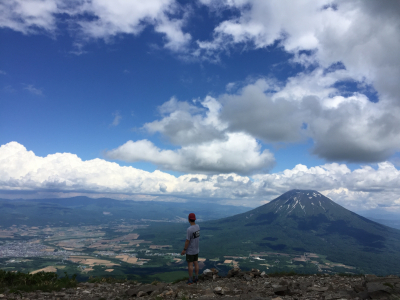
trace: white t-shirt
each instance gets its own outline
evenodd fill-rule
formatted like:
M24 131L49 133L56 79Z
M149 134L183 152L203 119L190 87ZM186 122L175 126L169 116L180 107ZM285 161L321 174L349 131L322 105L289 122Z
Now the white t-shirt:
M199 253L199 245L200 229L199 225L195 224L196 225L191 225L187 230L187 237L186 239L190 241L189 244L189 245L186 251L186 254L190 255L194 255Z

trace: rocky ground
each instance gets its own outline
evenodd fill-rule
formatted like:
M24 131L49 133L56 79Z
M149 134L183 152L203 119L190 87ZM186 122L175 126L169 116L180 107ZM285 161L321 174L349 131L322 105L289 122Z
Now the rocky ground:
M183 282L173 284L163 283L144 284L127 282L123 283L80 283L77 288L67 289L58 292L46 293L40 291L18 295L14 294L0 294L0 299L95 299L100 300L107 299L130 299L134 298L147 299L176 299L180 300L195 299L203 300L212 299L238 299L259 300L263 299L274 300L306 300L319 299L323 300L348 299L362 300L367 299L400 299L400 278L396 276L378 277L374 275L369 275L353 277L333 275L304 275L273 277L255 270L244 272L236 268L229 271L227 277L220 277L215 269L204 271L203 276L197 284L187 285Z

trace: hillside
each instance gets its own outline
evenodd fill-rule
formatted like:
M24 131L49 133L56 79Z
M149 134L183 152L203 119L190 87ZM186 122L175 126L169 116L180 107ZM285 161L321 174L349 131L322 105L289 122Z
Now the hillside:
M290 253L311 252L326 255L327 259L360 268L361 271L381 274L400 273L400 231L371 221L344 208L316 191L308 190L292 190L275 199L269 203L250 211L231 217L215 221L206 222L202 227L202 232L212 232L213 236L208 239L211 243L203 242L203 250L208 253L215 252L209 244L218 243L220 252L233 254L239 252L244 253L266 251L278 251Z
M291 190L270 202L257 208L244 213L218 220L214 220L200 223L201 231L201 255L205 257L240 256L249 257L250 254L268 254L268 252L296 254L300 256L306 253L315 253L320 259L348 266L343 272L364 273L370 273L386 275L400 273L400 231L377 223L356 214L344 208L316 191L310 190ZM173 241L178 241L173 245L181 248L182 239L178 240L178 234L170 232L179 229L170 227L156 228ZM280 266L278 270L283 268L292 269L298 272L306 271L302 262L293 262ZM327 265L318 265L313 272L330 272L331 268Z

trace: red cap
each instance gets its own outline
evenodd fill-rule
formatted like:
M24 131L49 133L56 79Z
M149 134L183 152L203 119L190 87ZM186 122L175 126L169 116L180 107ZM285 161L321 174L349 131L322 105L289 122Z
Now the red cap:
M196 220L196 217L194 213L190 213L188 217L189 220Z

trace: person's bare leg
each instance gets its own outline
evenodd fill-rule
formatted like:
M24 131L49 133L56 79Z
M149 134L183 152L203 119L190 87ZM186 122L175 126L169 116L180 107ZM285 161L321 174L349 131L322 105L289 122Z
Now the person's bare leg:
M196 261L194 262L195 270L196 278L198 278L199 270L199 266L198 261Z
M188 269L189 275L189 279L192 279L193 273L193 262L188 262Z

